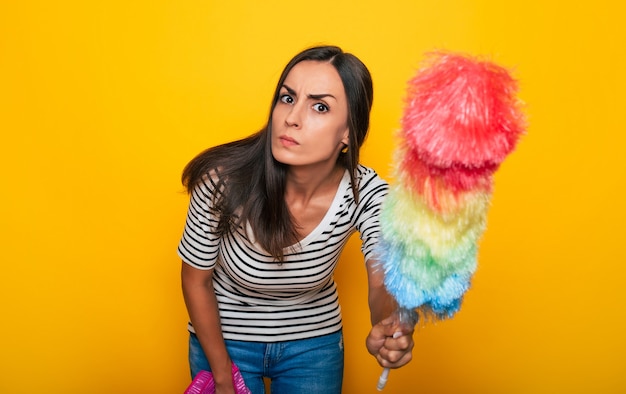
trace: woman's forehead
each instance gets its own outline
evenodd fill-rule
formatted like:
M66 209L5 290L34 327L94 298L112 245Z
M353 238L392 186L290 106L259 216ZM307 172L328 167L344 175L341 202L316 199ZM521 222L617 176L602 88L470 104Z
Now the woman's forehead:
M336 97L339 95L345 95L344 90L343 83L337 71L333 65L328 62L312 61L302 61L294 66L289 72L283 84L296 91L297 93L302 94L311 95L330 94Z

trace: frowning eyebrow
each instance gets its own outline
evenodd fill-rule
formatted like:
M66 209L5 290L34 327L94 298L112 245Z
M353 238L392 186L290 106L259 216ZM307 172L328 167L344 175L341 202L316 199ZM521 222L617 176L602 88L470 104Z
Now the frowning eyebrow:
M338 100L331 94L308 94L307 97L311 99L318 100L328 97L330 97L336 100ZM291 88L285 84L283 84L283 88L285 88L290 95L297 96L296 91Z

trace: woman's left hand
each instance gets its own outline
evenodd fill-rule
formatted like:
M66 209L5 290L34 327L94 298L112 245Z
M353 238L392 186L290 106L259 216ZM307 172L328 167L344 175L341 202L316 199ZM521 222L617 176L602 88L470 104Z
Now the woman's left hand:
M398 368L403 366L410 362L412 358L412 350L414 346L413 335L414 329L413 325L399 324L397 316L391 316L381 321L373 326L366 340L367 351L374 356L382 367L387 368Z

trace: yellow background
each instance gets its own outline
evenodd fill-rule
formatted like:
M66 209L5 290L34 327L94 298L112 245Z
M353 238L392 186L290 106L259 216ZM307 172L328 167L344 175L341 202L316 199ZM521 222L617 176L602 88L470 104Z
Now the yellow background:
M528 134L498 172L488 228L481 242L479 269L460 313L454 319L419 329L413 363L391 374L386 393L617 393L626 392L625 243L626 122L624 5L608 0L563 2L536 0L507 2L498 0L301 2L289 1L3 1L0 5L0 207L2 271L0 277L0 393L181 393L189 380L186 359L186 316L179 285L180 262L175 253L188 202L179 182L180 169L203 148L249 134L264 124L277 75L291 55L315 43L335 43L358 55L370 68L376 85L371 132L362 160L387 178L391 164L392 136L399 124L405 85L426 51L444 49L491 56L494 61L515 70L530 120ZM363 348L368 327L362 261L354 238L344 255L337 275L343 304L346 341L345 393L373 393L380 369Z

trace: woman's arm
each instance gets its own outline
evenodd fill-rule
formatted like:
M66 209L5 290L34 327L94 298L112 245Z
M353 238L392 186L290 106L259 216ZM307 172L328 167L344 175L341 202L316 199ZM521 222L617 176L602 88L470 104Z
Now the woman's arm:
M231 370L231 360L227 352L222 333L218 305L212 281L213 269L207 270L199 270L183 262L182 266L181 277L183 294L188 313L195 332L211 367L216 386L216 393L234 393Z
M412 358L412 351L414 344L412 336L414 329L413 325L400 322L396 313L397 306L395 300L387 291L384 285L384 273L378 261L368 260L366 264L368 277L368 301L372 328L366 340L367 349L378 361L380 365L386 368L398 368L408 363Z
M368 303L370 311L370 317L372 325L377 324L385 318L390 316L396 309L396 304L392 296L387 291L384 285L384 273L381 265L377 261L369 260L366 263L368 282Z

